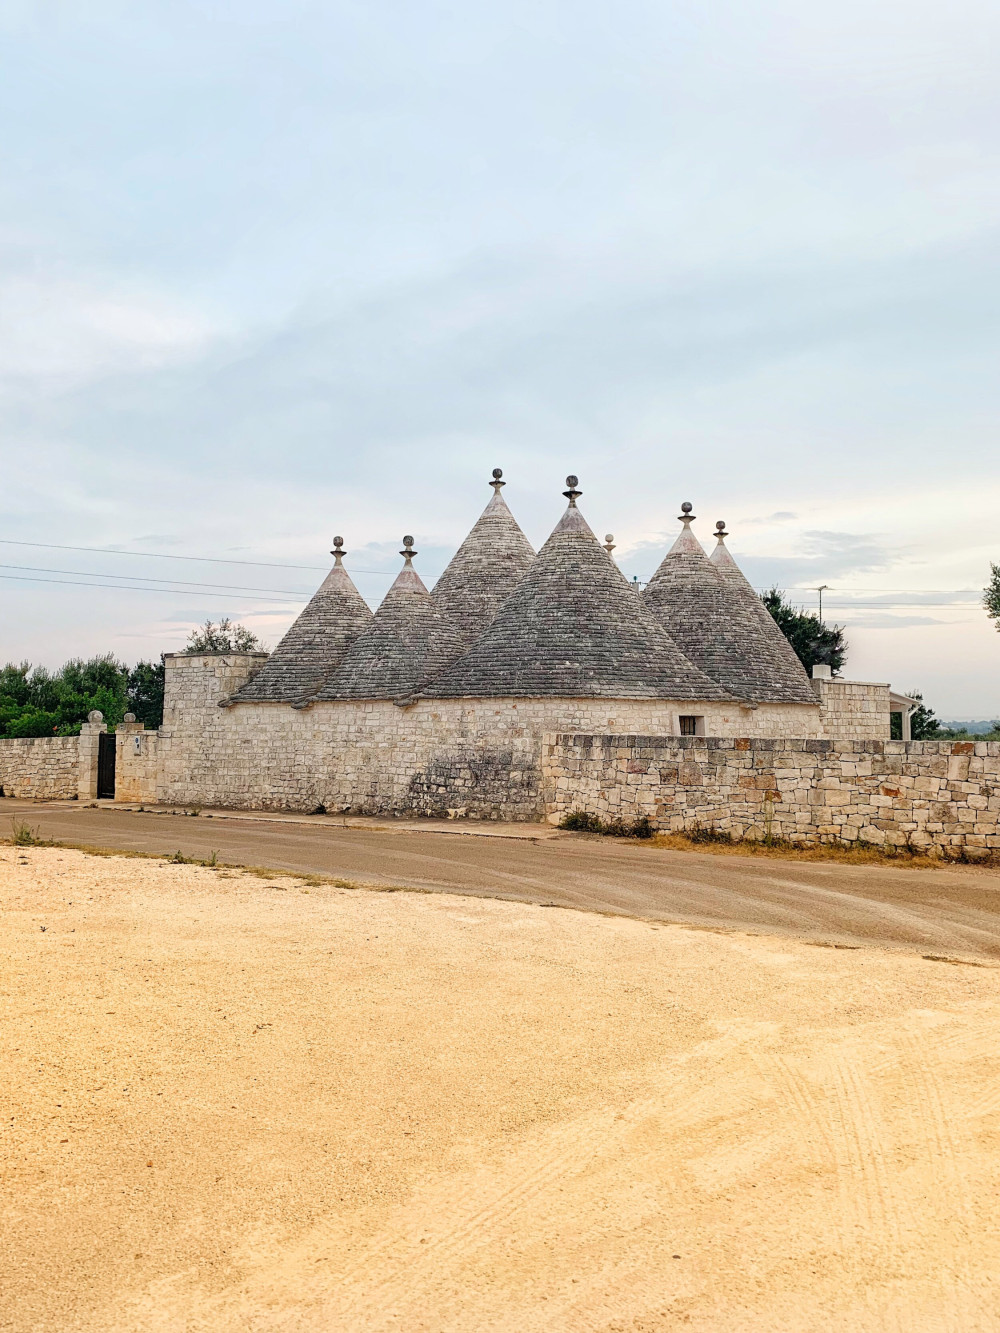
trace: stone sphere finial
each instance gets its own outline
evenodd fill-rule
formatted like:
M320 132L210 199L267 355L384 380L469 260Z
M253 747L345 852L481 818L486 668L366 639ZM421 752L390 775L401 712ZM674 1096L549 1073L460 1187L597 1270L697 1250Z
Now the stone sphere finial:
M104 721L104 714L99 710L90 710L87 719L89 723L98 724Z
M568 499L570 507L576 507L576 499L582 492L577 489L579 478L573 474L566 477L567 490L563 492L564 496Z
M608 552L609 556L615 548L614 535L608 532L605 537L604 549Z
M404 549L398 553L403 556L405 560L405 567L410 567L412 558L418 554L413 548L414 539L412 535L405 535L403 539L403 543Z
M335 558L336 564L339 566L342 562L342 558L345 553L343 549L344 539L340 536L333 537L333 549L331 553Z
M681 514L678 516L679 520L687 524L695 518L692 512L693 507L691 502L686 501L681 504Z
M123 721L125 723L135 723L136 719L135 713L128 713L124 714Z
M726 524L724 520L720 520L715 523L717 537L720 541L728 535L726 531Z
M502 479L503 474L501 468L494 468L492 472L493 480L489 483L494 489L496 495L500 490L505 484Z

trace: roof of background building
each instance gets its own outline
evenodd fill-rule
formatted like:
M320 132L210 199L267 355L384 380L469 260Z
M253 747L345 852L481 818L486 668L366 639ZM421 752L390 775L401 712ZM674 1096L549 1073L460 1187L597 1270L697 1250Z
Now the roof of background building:
M404 537L404 566L364 632L355 640L338 668L329 675L323 688L316 693L314 700L355 699L392 699L408 695L431 676L441 671L463 652L463 643L455 627L444 617L412 565L412 537Z
M447 619L451 622L467 645L471 644L493 620L500 606L524 575L534 558L534 551L500 494L502 471L494 469L493 495L482 514L433 588L432 598Z
M262 668L233 697L234 702L276 702L293 703L321 688L328 676L342 661L351 645L372 621L372 612L358 592L342 562L342 539L337 536L334 540L335 565L317 591L283 637Z
M757 694L746 696L756 701L816 703L816 695L797 655L756 592L747 580L725 545L725 524L720 521L716 526L717 545L708 562L720 577L723 595L722 606L725 619L731 627L732 639L745 663L748 678L754 681Z
M694 700L726 700L733 697L692 664L637 598L576 507L576 478L567 478L569 506L535 560L489 626L467 654L422 689L420 697L545 697L664 698Z

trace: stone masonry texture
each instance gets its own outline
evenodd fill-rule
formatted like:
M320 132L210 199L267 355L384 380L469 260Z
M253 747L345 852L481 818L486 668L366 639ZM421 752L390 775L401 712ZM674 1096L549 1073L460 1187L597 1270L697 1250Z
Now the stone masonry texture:
M703 738L632 734L564 734L546 736L543 746L543 798L546 817L553 823L573 809L627 820L646 815L663 831L717 830L739 838L780 838L799 843L864 843L912 848L948 856L985 856L1000 849L1000 742L984 742L793 739L749 737Z
M78 795L80 756L80 745L78 736L54 737L25 739L0 739L0 786L5 796L32 799L72 799Z

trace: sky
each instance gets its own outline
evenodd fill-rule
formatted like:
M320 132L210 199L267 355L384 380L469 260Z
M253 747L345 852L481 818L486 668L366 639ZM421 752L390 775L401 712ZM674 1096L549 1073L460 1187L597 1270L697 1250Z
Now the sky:
M823 583L826 617L847 627L847 676L919 690L943 718L1000 717L1000 637L977 604L992 561L1000 563L1000 375L1000 9L991 0L646 2L366 3L0 0L0 659L48 664L107 650L130 662L182 647L193 624L229 614L274 644L321 579L337 532L360 590L375 605L395 575L402 534L414 534L422 577L430 586L487 501L492 467L504 468L507 501L537 548L560 516L567 473L580 476L581 508L597 533L613 532L627 574L648 579L676 532L680 502L691 500L704 544L724 518L731 550L757 587L777 585L811 608Z

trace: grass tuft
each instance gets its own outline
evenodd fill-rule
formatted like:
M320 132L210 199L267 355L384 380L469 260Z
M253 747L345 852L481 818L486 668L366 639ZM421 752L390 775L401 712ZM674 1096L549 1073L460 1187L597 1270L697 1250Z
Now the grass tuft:
M12 821L12 834L9 840L10 845L18 847L31 846L52 846L51 842L41 837L38 829L31 826L25 821L18 821L15 817Z

